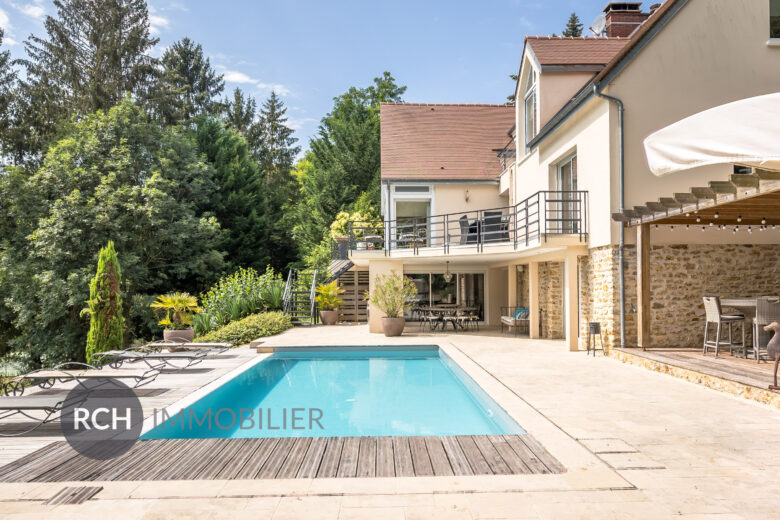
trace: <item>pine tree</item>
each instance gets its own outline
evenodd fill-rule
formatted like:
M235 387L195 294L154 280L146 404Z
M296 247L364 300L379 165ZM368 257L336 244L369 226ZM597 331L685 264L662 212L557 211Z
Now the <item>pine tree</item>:
M246 139L250 149L259 161L260 157L262 142L261 137L261 129L257 119L257 109L256 100L251 96L246 96L240 88L236 88L233 93L233 98L223 100L224 113L224 118L227 126L235 130Z
M516 97L515 93L514 92L506 97L509 104L514 104ZM510 74L509 76L512 81L516 83L518 79L518 75L516 74Z
M288 263L297 259L297 253L293 247L291 224L288 208L292 206L297 191L297 183L292 173L295 157L300 151L300 147L295 145L297 138L293 137L293 129L287 126L286 107L275 91L269 97L262 106L259 117L260 141L259 155L260 173L264 176L267 187L270 233L269 242L274 268L286 268Z
M90 283L90 298L88 302L88 312L90 316L90 328L87 336L86 353L86 359L89 364L93 355L99 352L122 349L123 345L123 337L124 321L122 313L122 300L120 292L121 272L113 241L108 241L107 245L100 250L96 275Z
M8 133L11 125L10 108L14 95L14 91L16 84L16 73L12 66L10 54L10 51L5 50L0 53L0 149L5 154L7 151L7 143L9 143L9 137ZM0 45L1 47L4 35L4 30L0 27Z
M569 37L579 37L582 35L583 25L578 17L576 13L572 12L569 18L565 28L563 32L562 31L562 36Z
M31 35L24 45L28 58L19 61L26 69L25 79L20 84L18 118L14 125L28 138L17 138L17 143L26 143L26 150L20 150L17 155L40 156L54 136L60 122L76 115L83 115L117 105L128 93L142 104L156 96L155 60L147 53L159 40L151 37L147 6L145 0L53 0L57 11L56 17L48 16L44 23L48 38Z
M212 67L208 58L204 56L202 46L187 38L183 38L167 49L162 57L161 91L157 111L164 124L173 125L191 122L196 116L213 114L218 108L216 97L220 95L224 89L224 79Z

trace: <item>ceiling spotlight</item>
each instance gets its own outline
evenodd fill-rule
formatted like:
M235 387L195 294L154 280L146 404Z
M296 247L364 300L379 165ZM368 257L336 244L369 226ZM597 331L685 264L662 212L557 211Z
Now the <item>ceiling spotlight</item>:
M750 226L748 226L748 233L752 233L752 227Z
M763 225L767 224L766 223L766 218L762 218L761 223Z
M686 212L685 215L687 217L691 216L690 215L690 212Z
M714 222L710 221L709 224L709 226L714 226Z
M659 225L657 224L654 225L655 229L658 229L659 227Z
M701 226L701 230L703 233L706 229L706 226Z
M715 219L719 218L719 212L716 211L714 215L714 218L717 218Z
M739 230L739 226L735 226L734 229L735 232Z
M734 235L735 233L736 235L737 230L736 226L735 229L734 227L732 231Z
M742 222L742 217L740 214L737 218L737 222Z
M701 217L699 216L696 217L696 222L699 223L701 222Z
M674 225L671 225L670 228L670 230L674 230Z
M688 224L686 224L686 229L689 229L690 227L690 225Z

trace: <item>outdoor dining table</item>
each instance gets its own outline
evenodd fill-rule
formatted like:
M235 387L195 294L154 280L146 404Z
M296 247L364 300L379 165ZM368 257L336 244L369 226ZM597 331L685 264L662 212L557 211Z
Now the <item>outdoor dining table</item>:
M756 316L757 298L725 298L720 300L721 307L728 307L736 309L745 316L745 326L749 322L752 324ZM769 297L776 300L780 300L780 297ZM744 353L744 357L747 357L747 351L745 348ZM751 335L751 342L755 341Z
M424 312L428 312L439 315L440 319L446 316L455 316L459 312L473 312L478 311L478 307L474 306L459 306L455 304L447 305L449 304L440 304L442 305L426 306L419 307ZM446 326L447 321L451 321L453 325L453 329L456 330L456 322L453 320L445 320L441 320L443 331Z

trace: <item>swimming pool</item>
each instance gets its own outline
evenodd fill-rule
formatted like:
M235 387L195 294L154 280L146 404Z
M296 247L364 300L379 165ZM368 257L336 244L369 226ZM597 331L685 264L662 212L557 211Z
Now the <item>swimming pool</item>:
M445 353L436 346L405 346L401 347L348 347L286 348L257 363L172 417L165 417L141 438L148 439L181 438L223 438L389 436L498 435L524 434L524 430L502 409Z

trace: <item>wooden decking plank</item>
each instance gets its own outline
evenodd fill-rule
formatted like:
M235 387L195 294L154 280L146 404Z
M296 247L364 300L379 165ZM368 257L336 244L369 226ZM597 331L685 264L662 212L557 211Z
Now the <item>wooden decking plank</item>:
M487 475L492 474L491 468L481 452L475 443L474 439L470 436L456 436L457 440L463 452L467 459L474 475Z
M296 439L291 437L284 438L280 438L273 451L255 478L264 479L270 479L275 478L291 451Z
M124 480L161 480L160 475L171 470L182 463L184 459L189 457L203 439L171 439L165 441L172 446L162 450L152 458L152 462L133 476L133 467L125 468L128 473L120 475L119 479Z
M137 460L144 457L146 452L146 446L140 442L136 442L129 451L122 455L113 459L98 461L94 461L95 463L84 466L85 467L72 468L68 478L74 481L83 481L98 480L94 477L101 475L116 464L129 460Z
M138 441L149 449L141 460L124 459L119 460L101 473L100 480L139 480L143 477L148 476L153 477L156 472L161 471L170 463L169 454L174 454L192 444L195 440L187 439L166 439L157 441Z
M391 477L395 476L395 470L393 456L393 442L392 437L377 437L376 460L376 477Z
M219 439L209 439L213 441L209 446L204 449L196 459L191 461L189 465L180 472L176 474L175 480L195 480L207 468L211 465L216 463L222 455L223 450L228 446L231 439L217 438Z
M328 438L326 437L315 437L312 440L307 450L297 475L298 478L315 478L327 446Z
M250 439L254 442L249 446L254 448L252 451L252 456L243 467L238 470L232 478L239 479L254 479L273 452L280 439L276 438L264 438L262 439Z
M219 439L202 439L186 451L175 453L167 458L169 462L164 469L156 474L154 480L188 480L192 478L192 469L197 467L198 463L209 456L216 446ZM142 477L143 481L147 479Z
M82 480L79 476L83 473L88 473L107 462L104 460L96 460L80 454L63 463L53 467L45 473L37 477L36 481L45 482L73 481ZM96 451L94 454L101 457L105 457L110 455L111 446L104 445L102 452Z
M414 470L408 437L399 437L397 436L392 438L393 440L393 447L395 474L396 476L401 477L414 476Z
M431 476L434 474L429 455L426 446L424 437L409 437L409 442L414 472L415 476Z
M565 471L565 469L561 463L554 457L534 438L531 435L527 434L519 436L520 440L529 447L529 448L550 471L552 473L561 473Z
M326 448L319 468L316 477L319 478L331 478L336 476L343 445L344 438L338 437L329 437Z
M12 478L16 481L29 482L34 481L40 476L57 467L78 455L78 453L70 447L67 443L63 442L58 448L41 459L37 461L33 461L17 469L10 478Z
M237 448L231 457L229 457L215 474L213 478L219 480L233 479L253 457L254 453L262 443L262 439L246 438L236 439Z
M52 442L48 444L5 465L0 468L0 482L10 482L9 477L13 475L16 470L28 464L39 460L47 456L58 449L59 449L60 442Z
M538 457L520 440L520 436L516 435L508 435L503 437L513 450L521 459L528 468L535 474L547 474L551 472Z
M354 477L356 476L360 442L360 437L347 437L344 441L336 477L340 478L347 477Z
M361 437L360 440L357 470L357 477L373 477L376 475L377 451L377 437Z
M433 472L436 476L452 476L454 473L443 446L441 438L435 437L425 437L424 440L430 460Z
M457 440L457 438L453 436L445 436L441 438L442 444L454 473L456 476L470 475L474 474L466 456Z
M195 478L199 480L213 480L220 471L235 458L245 443L246 439L231 439L223 439L223 445L218 457L213 458L211 462L201 470Z
M511 474L512 471L495 448L487 436L481 435L473 436L474 442L482 453L489 466L494 474Z
M494 436L489 436L488 439L509 468L513 474L527 474L532 473L529 467L525 464L521 458L506 441L503 436L498 435Z
M311 442L311 438L304 437L300 437L295 439L292 449L282 465L276 478L295 478L297 475L309 446Z

